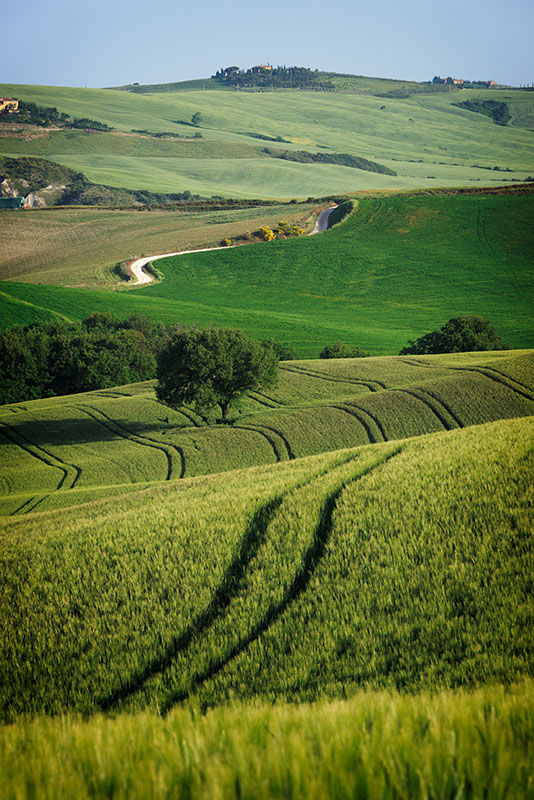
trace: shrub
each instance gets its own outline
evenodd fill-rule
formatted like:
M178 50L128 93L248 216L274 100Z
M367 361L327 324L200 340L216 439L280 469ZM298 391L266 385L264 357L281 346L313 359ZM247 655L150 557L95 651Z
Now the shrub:
M261 345L267 349L272 349L280 361L296 360L300 357L294 347L286 343L283 343L272 338L266 340L262 340Z
M260 237L266 241L271 241L275 239L276 235L274 231L267 225L260 227L259 232Z
M319 357L324 359L335 358L360 358L369 357L370 353L359 347L350 347L352 346L339 342L337 342L329 345L326 345L319 355Z

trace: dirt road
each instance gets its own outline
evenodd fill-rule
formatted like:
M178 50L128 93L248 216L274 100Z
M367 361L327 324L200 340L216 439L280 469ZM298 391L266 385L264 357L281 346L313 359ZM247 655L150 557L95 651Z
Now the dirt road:
M130 266L130 270L134 279L129 285L136 286L147 284L154 280L152 276L143 270L147 263L171 256L182 255L191 253L206 252L221 249L230 249L238 245L232 245L229 247L212 247L193 250L179 251L145 257L135 260ZM336 206L332 206L322 211L318 216L313 230L310 235L324 232L327 228L329 216Z

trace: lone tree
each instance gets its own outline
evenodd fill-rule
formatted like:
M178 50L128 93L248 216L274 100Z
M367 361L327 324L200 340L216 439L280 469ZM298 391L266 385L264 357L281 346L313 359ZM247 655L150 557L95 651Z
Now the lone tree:
M489 321L479 316L473 315L466 315L450 319L440 330L436 330L424 335L415 341L409 341L408 345L400 351L400 355L413 354L428 354L479 351L500 350L509 349L509 345L502 341Z
M223 420L227 420L229 407L249 391L276 384L278 373L277 369L278 359L271 346L265 346L249 338L239 329L211 327L205 330L180 327L172 335L158 355L156 395L160 401L173 408L189 403L199 410L220 405Z

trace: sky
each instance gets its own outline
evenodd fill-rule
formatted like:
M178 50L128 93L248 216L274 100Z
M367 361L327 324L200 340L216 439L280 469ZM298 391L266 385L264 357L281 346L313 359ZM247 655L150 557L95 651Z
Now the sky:
M261 3L256 0L156 0L23 0L0 0L3 37L0 52L0 83L103 87L137 83L160 83L208 77L221 67L235 65L245 68L261 63L294 65L352 74L429 81L436 75L489 80L511 85L534 84L534 59L531 41L534 24L534 3L530 0L463 0L451 0L441 3L417 0L270 0Z

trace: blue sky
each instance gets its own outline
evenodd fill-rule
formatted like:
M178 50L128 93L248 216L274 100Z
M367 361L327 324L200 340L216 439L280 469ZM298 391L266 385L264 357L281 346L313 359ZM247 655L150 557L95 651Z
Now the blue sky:
M2 45L0 49L0 82L99 87L133 82L152 83L207 77L220 67L235 64L244 68L259 63L295 65L356 74L428 81L436 74L475 79L491 79L514 85L534 83L534 63L531 39L534 28L534 3L530 0L509 0L505 3L492 0L449 0L444 3L383 0L270 0L262 3L255 0L186 0L143 0L2 0Z

